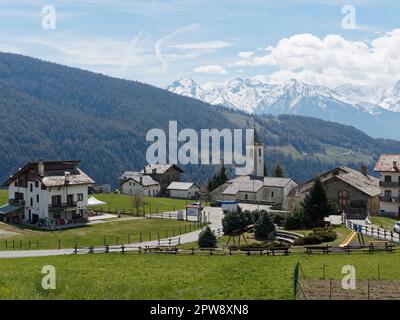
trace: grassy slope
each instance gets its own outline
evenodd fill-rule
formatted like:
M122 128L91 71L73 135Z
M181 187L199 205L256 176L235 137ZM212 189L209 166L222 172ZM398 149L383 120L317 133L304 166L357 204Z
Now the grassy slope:
M185 200L165 198L144 197L145 211L146 213L153 212L163 212L184 209L186 204L190 204L190 200ZM128 211L132 210L134 207L133 201L133 197L128 195L116 194L98 194L94 196L98 199L107 203L104 207L102 206L97 207L97 209L103 208L112 211L116 210L121 212L125 210Z
M36 249L37 239L39 242L39 249L58 248L58 239L61 239L61 246L64 248L72 248L77 242L78 246L103 245L105 237L108 244L115 244L128 243L129 234L131 243L140 242L140 233L142 233L142 240L144 241L157 239L159 231L161 238L166 237L171 237L179 234L194 228L193 223L173 220L149 219L140 218L133 220L123 220L91 225L67 230L50 232L51 231L37 231L11 226L0 222L0 251L5 249L6 239L11 240L16 240L15 245L15 249L19 249L19 240L22 240L23 249L27 249L30 241L33 249ZM8 250L12 249L11 242L8 240ZM16 233L14 234L2 234L3 231Z
M6 204L8 200L8 190L0 189L0 206Z
M139 255L100 254L96 255L50 257L42 258L6 259L1 261L0 274L6 274L6 277L0 277L0 298L5 299L171 299L291 299L293 270L296 263L300 262L307 277L320 278L322 274L322 267L325 263L327 278L340 279L344 276L340 273L343 265L355 265L358 279L376 279L379 264L382 279L400 279L400 268L392 268L400 258L400 253L387 253L365 254L357 254L317 255L268 256L175 256ZM40 285L42 277L41 267L51 264L57 269L57 289L51 292L42 290Z
M399 220L397 217L393 218L385 217L371 216L370 219L372 223L382 228L384 228L388 230L393 230L395 223Z

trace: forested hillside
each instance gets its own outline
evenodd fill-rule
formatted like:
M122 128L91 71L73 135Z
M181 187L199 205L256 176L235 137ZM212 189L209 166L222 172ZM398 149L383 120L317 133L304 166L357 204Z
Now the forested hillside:
M81 159L83 169L98 182L116 185L118 177L122 171L142 168L145 163L145 151L149 144L145 140L146 132L152 128L167 129L169 119L178 121L179 129L190 128L198 130L202 128L247 128L253 126L253 118L247 114L213 106L190 98L183 97L155 87L137 82L123 80L18 55L0 53L0 176L4 179L27 161L40 159ZM335 165L347 164L357 168L362 160L370 165L381 152L400 152L400 143L395 141L374 139L351 127L306 117L292 116L267 117L255 117L260 137L266 145L266 161L268 168L280 161L286 172L299 182ZM203 184L218 168L210 166L186 166L186 178Z

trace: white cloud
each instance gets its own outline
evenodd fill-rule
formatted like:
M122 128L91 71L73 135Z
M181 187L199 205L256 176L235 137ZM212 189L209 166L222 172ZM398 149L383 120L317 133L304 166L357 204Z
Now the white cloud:
M349 41L338 35L330 35L320 38L311 34L300 34L281 39L275 46L269 46L266 50L268 54L261 56L254 56L237 61L235 66L258 66L263 65L275 67L276 71L266 77L272 80L281 81L293 78L310 83L332 86L345 83L350 83L364 85L374 84L391 83L400 77L400 29L395 29L371 40L359 41Z
M203 41L205 42L200 42L181 44L171 45L170 47L172 48L186 50L215 50L224 48L232 46L233 44L229 42L223 41Z
M216 65L207 65L203 66L200 66L194 69L194 72L198 73L211 74L220 74L224 75L228 73L227 72L222 66Z
M164 71L165 72L168 68L168 63L163 54L162 49L163 46L174 37L182 33L188 32L193 30L199 27L201 25L197 24L191 24L178 29L172 32L161 38L156 42L155 47L155 54L158 59L160 62L162 71Z
M254 55L254 52L252 51L246 51L242 52L239 52L238 55L240 58L244 58L245 59L249 58Z

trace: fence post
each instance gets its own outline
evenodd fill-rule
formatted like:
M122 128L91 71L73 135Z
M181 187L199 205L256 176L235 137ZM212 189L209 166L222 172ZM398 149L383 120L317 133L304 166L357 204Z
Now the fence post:
M75 244L74 251L74 252L76 255L78 251L77 244Z
M149 232L149 241L151 241L151 232Z
M124 254L125 252L125 247L123 243L121 246L121 251L122 249L121 253Z
M332 278L330 281L330 289L329 296L329 300L332 300Z
M368 300L370 300L370 281L368 278Z
M5 240L5 247L7 250L8 246L8 240Z
M58 248L60 251L61 247L61 239L58 239Z
M105 253L108 253L109 251L109 245L105 245Z
M140 241L139 241L141 244L142 240L142 233L140 231Z

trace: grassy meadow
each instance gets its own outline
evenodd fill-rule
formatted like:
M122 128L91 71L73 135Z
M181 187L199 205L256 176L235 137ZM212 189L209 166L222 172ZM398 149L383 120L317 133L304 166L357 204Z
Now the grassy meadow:
M134 219L123 219L116 221L95 224L59 231L40 231L28 229L23 226L16 226L5 224L0 222L0 250L13 250L12 242L14 239L14 249L29 249L29 240L31 245L31 249L36 249L39 242L39 249L54 249L58 248L60 239L61 248L73 248L76 244L80 247L87 247L91 245L100 246L105 242L111 245L131 242L132 243L157 239L159 232L161 238L176 236L190 231L199 228L198 224L188 222L164 219L154 219L136 218Z
M300 254L285 256L219 256L197 255L193 256L118 254L102 254L31 258L1 259L0 270L0 299L206 299L293 299L293 269L299 261L307 278L321 278L324 264L327 279L342 279L341 269L345 265L352 265L356 267L357 279L377 279L379 266L381 279L400 279L400 268L394 268L400 257L400 253L356 253L350 254L310 255ZM42 269L46 265L55 266L57 279L57 289L48 291L41 289Z

